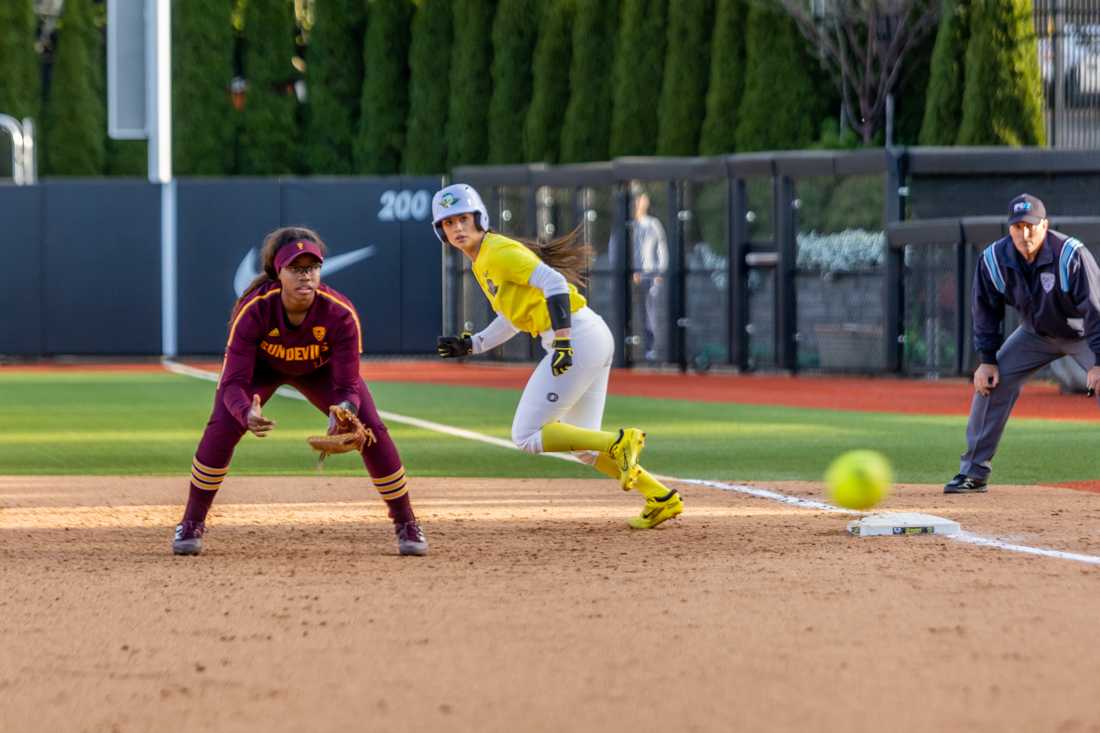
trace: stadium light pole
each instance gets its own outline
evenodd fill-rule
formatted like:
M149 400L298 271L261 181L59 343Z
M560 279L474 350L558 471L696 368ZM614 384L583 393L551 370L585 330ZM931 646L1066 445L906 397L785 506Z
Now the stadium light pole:
M146 65L148 144L148 179L161 186L161 228L162 354L168 358L177 354L176 218L176 188L172 167L172 132L171 109L172 84L171 69L171 0L145 0L146 42Z
M107 71L108 135L114 140L147 140L148 181L159 186L161 197L160 238L162 300L161 304L162 354L168 358L177 354L176 222L177 218L176 187L172 172L171 73L171 0L107 0Z

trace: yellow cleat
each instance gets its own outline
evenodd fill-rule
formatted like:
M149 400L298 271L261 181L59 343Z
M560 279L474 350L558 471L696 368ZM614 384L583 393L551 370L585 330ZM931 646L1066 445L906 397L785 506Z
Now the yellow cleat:
M620 474L620 483L623 490L628 491L634 488L640 474L639 457L644 448L646 434L640 430L633 428L628 428L620 431L620 436L610 447L608 451L618 466Z
M676 490L671 490L668 494L659 499L648 499L640 516L629 519L627 524L636 529L650 529L681 514L683 510L683 500Z

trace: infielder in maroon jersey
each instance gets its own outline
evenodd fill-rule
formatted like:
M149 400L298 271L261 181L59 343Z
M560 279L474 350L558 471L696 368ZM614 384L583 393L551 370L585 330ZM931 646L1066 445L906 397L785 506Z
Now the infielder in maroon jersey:
M367 387L359 373L359 356L362 351L361 323L355 308L345 296L319 282L326 246L316 233L306 228L280 228L266 237L261 252L263 271L236 302L231 316L227 346L212 413L193 460L189 496L182 522L176 527L172 550L178 555L196 555L202 551L205 517L228 470L233 451L246 431L263 438L276 424L262 414L262 407L280 385L291 384L327 416L330 405L341 405L355 413L369 432L361 457L395 524L399 552L403 555L425 555L428 544L412 510L404 469L395 446L377 412Z

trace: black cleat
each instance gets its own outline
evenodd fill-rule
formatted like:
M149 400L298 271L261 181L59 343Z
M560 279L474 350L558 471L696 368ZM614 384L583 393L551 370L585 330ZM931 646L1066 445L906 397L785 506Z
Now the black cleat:
M985 493L987 490L987 480L969 476L959 473L944 486L944 494L975 493Z

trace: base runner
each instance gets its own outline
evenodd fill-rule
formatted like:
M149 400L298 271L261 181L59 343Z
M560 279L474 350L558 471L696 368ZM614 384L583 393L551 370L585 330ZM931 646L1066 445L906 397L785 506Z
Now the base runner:
M225 358L212 413L193 460L188 501L173 540L173 552L179 555L197 555L202 551L206 515L228 471L232 454L246 431L263 438L276 424L262 414L262 407L281 384L293 385L320 411L329 415L331 406L338 405L356 414L366 430L361 457L393 520L401 555L425 555L429 546L412 510L404 468L395 446L377 412L370 393L359 373L359 355L362 351L360 318L348 298L320 283L320 271L327 247L313 230L292 227L279 229L266 236L261 252L263 271L236 302L231 316Z
M641 514L629 520L630 527L648 530L682 513L683 505L680 493L663 485L638 464L646 435L636 427L610 432L601 429L614 346L612 334L602 318L589 308L585 298L577 290L591 248L579 243L579 231L546 243L518 241L489 230L489 213L477 192L466 184L455 184L438 191L433 198L433 225L440 240L460 250L473 264L473 274L498 316L483 331L439 338L437 351L441 357L452 358L489 351L523 330L540 339L547 354L537 365L522 394L512 425L513 442L528 453L576 452L582 460L619 481L624 490L637 490L646 499Z

